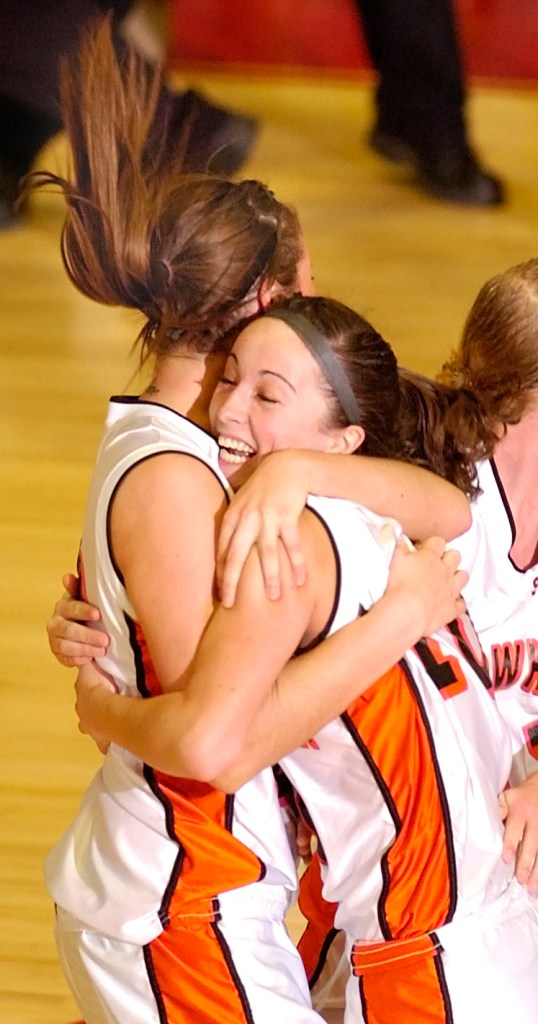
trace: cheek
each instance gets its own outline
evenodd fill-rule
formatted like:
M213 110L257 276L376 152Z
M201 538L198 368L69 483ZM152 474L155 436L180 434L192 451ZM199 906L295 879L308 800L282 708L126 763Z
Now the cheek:
M209 419L212 430L214 428L217 418L220 417L225 398L222 390L218 384L217 387L210 401L209 408Z
M321 448L315 427L309 425L307 415L300 412L286 415L281 414L270 422L266 420L259 424L257 431L257 447L260 454L267 454L272 451L285 450L289 448L303 448L313 450Z

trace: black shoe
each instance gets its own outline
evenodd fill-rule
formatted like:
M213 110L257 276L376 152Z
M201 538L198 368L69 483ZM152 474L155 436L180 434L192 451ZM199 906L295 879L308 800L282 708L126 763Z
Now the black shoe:
M444 201L473 206L495 206L503 204L506 198L505 189L500 179L486 171L480 164L471 150L467 148L448 149L438 156L419 159L417 166L419 187L430 195Z
M227 177L236 173L246 160L253 146L257 134L258 126L256 119L250 116L234 112L210 102L194 90L179 94L167 93L170 120L168 128L178 133L183 142L182 166L186 172L209 172Z
M466 145L444 148L436 154L424 153L403 138L375 126L369 137L369 145L378 154L396 164L413 166L417 171L416 184L421 190L438 199L459 204L478 206L499 205L505 201L505 190L501 181L495 176L490 174L481 167L472 150Z

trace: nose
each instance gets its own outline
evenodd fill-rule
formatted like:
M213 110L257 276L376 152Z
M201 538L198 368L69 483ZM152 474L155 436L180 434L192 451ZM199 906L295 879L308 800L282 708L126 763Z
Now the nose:
M247 414L247 397L244 390L239 384L235 386L229 387L225 392L223 387L217 389L221 392L218 398L218 416L221 421L239 423L245 421Z

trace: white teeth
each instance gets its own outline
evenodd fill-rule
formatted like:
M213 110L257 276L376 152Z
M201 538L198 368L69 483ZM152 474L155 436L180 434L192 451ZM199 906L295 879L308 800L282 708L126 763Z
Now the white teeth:
M222 435L218 435L218 442L219 448L225 448L232 452L241 452L247 455L254 455L256 450L244 442L240 440Z
M225 449L220 448L219 452L219 456L222 462L233 464L243 464L248 460L249 456L247 454L243 455L235 454Z
M244 463L255 454L255 450L243 441L223 435L218 436L219 455L222 461L231 464L240 465Z

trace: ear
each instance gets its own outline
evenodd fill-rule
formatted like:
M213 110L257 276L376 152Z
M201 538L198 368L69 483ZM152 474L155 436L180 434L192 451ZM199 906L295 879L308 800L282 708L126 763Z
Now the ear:
M329 444L327 451L339 454L352 454L360 448L364 441L365 437L365 432L362 426L352 424L342 428L338 428L332 432Z
M264 278L259 285L257 293L257 299L260 312L264 311L270 306L272 302L282 296L282 289L278 282L269 278Z

